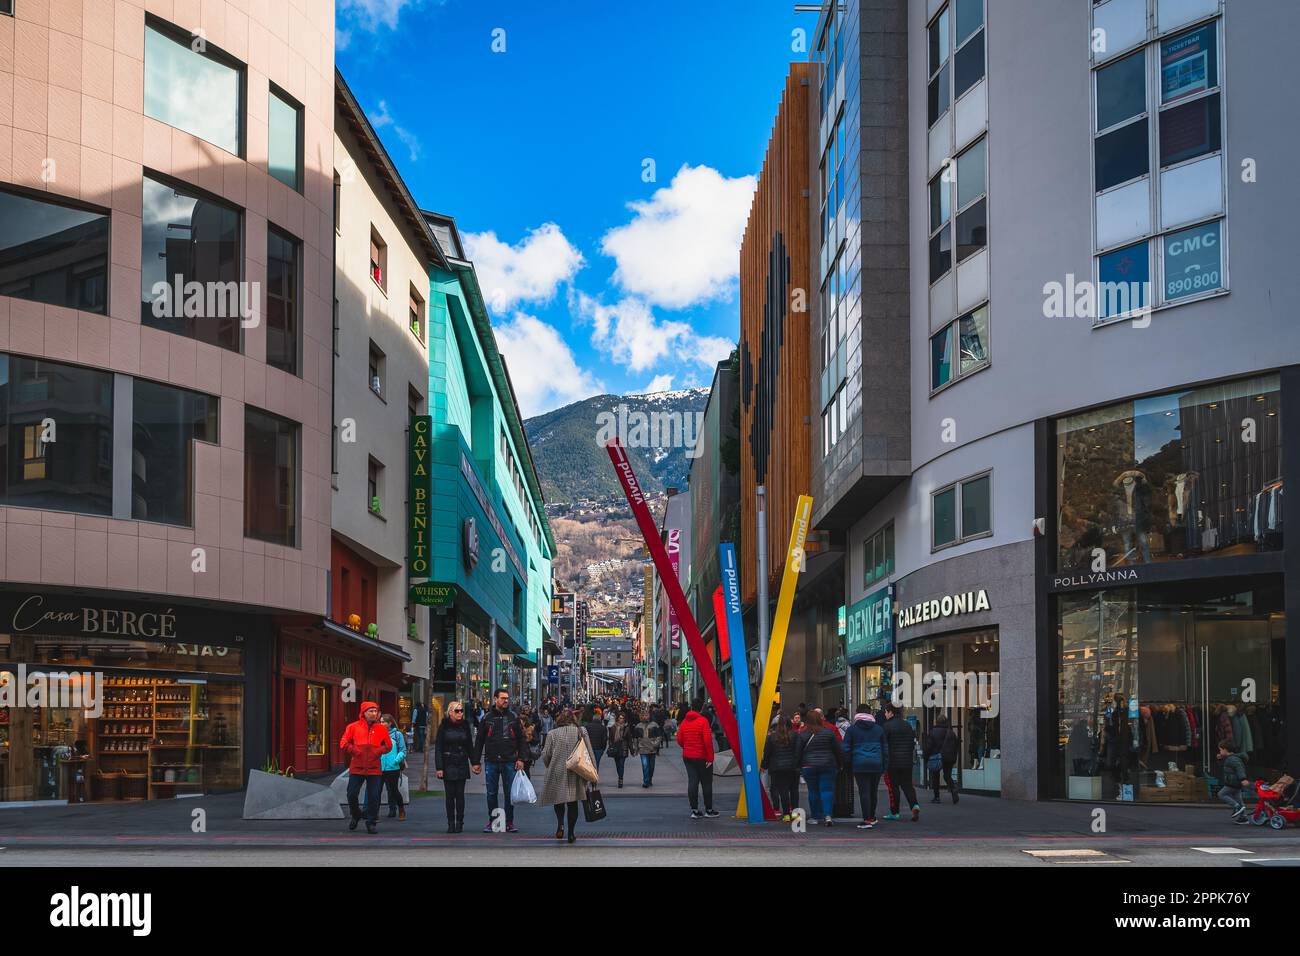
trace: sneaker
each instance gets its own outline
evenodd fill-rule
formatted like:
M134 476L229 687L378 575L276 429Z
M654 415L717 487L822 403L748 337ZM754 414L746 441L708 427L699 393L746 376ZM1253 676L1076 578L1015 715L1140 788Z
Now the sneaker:
M493 828L490 822L483 827L482 833L489 833L493 832Z
M690 814L690 818L693 820L697 820L702 819L704 815L700 811L693 809Z
M1248 817L1243 816L1234 820L1237 825L1250 825L1250 821Z
M643 789L647 789L650 785L648 783L644 783L641 785Z
M1232 812L1231 816L1234 820L1239 819L1247 812L1247 807L1243 805Z
M872 819L866 819L857 825L857 829L870 829L874 827L876 821Z
M720 812L713 809L706 809L703 815L707 818L715 818L720 816Z
M911 818L912 822L917 822L919 818L920 810L919 805L913 805L911 813L912 813Z
M506 828L506 832L512 834L517 834L519 831L517 827L512 823L508 823Z
M824 826L828 827L833 826L833 817L827 816L824 820Z
M892 821L899 821L901 818L899 814L895 813L888 813L884 815L884 819Z

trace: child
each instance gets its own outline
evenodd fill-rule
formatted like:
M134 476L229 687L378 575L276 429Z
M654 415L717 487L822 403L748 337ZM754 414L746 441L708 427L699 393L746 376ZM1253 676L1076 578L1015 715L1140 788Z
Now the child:
M1222 785L1218 793L1218 798L1233 808L1232 817L1237 824L1248 824L1247 807L1242 798L1243 792L1250 784L1242 757L1231 749L1229 744L1221 743L1218 748L1218 757L1222 763Z

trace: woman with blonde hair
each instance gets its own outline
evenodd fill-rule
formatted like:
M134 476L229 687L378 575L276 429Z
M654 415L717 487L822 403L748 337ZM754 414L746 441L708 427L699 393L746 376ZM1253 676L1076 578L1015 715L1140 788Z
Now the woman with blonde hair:
M579 802L586 794L588 781L567 769L567 760L580 744L586 747L588 757L594 767L595 760L587 730L577 724L573 711L565 710L556 717L556 726L546 736L542 757L546 770L538 795L538 804L554 806L557 821L556 840L564 839L566 809L568 822L568 843L572 844L576 839L576 826Z
M434 745L434 758L437 778L443 781L448 828L447 833L458 833L462 831L465 812L465 787L471 771L470 757L473 751L473 733L462 701L453 701L448 706L446 715L439 724Z

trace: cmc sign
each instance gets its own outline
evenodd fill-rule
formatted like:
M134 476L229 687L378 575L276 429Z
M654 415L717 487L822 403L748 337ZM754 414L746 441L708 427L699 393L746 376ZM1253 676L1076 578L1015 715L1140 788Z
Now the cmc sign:
M1169 235L1164 240L1164 267L1165 301L1171 301L1219 289L1223 286L1222 267L1221 220Z

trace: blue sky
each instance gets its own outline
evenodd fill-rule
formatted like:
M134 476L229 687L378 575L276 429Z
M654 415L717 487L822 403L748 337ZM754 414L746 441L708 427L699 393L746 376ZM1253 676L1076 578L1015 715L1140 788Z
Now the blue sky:
M454 216L470 247L525 416L602 392L618 393L709 385L714 363L728 353L738 335L736 276L739 243L789 62L806 58L792 30L814 31L815 14L795 14L791 0L338 0L338 64L420 204Z

